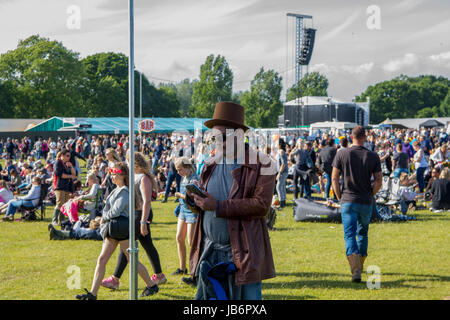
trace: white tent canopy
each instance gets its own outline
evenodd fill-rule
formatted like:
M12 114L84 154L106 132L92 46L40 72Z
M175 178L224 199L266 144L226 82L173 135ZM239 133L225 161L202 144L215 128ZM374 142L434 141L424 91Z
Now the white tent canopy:
M329 97L323 96L303 96L305 97L298 98L284 103L284 105L289 106L305 105L306 106L320 106L333 104L343 104L348 103L341 100Z
M43 121L43 119L0 119L0 132L22 132L29 128Z
M325 122L317 122L310 125L311 130L312 129L341 129L339 130L353 129L353 128L358 125L356 123L348 122L331 122L327 121Z

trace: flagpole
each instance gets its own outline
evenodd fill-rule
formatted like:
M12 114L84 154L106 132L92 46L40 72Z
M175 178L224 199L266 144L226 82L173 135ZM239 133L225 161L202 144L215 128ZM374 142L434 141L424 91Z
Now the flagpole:
M139 124L142 120L142 73L140 70L140 113ZM140 138L139 143L139 149L142 153L143 152L142 147L143 149L142 136L141 132L139 129L139 134Z
M129 298L131 300L137 300L137 277L138 255L138 248L135 239L135 205L134 196L135 192L134 185L134 119L135 115L134 104L134 38L134 0L129 0L129 38L130 42L129 53L129 127L129 247L128 252L130 257Z

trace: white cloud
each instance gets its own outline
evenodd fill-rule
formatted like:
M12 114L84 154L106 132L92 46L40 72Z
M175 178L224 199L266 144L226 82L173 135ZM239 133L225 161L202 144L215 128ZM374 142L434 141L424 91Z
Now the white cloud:
M358 65L350 65L332 66L325 63L321 63L310 66L310 71L316 71L320 73L327 74L342 74L344 73L352 75L364 75L370 73L375 65L375 62L369 62Z
M373 63L375 62L369 62L359 65L353 66L349 65L345 65L341 67L341 69L351 74L360 75L369 73L373 68L375 64Z
M389 61L389 62L383 65L383 70L387 72L396 72L403 68L412 66L417 63L419 59L417 55L412 53L407 53L402 58Z
M431 60L435 61L446 60L450 60L450 50L449 52L445 52L440 54L435 55L431 55L430 58Z

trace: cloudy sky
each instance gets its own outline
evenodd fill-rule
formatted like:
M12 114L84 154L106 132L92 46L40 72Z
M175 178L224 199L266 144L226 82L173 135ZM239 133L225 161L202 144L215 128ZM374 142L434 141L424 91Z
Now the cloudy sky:
M261 67L278 71L282 75L284 87L290 87L294 80L293 66L294 20L285 16L288 12L312 15L314 20L306 22L317 30L316 42L309 70L322 72L330 80L329 95L343 99L351 99L365 90L367 86L403 74L414 76L420 74L432 74L450 77L450 0L442 0L225 0L135 0L135 57L136 67L144 72L151 81L179 81L185 78L197 79L201 65L209 54L220 54L225 56L234 73L234 91L249 89L251 80ZM18 40L36 34L63 42L66 47L80 53L82 57L98 52L113 51L128 54L128 0L0 0L0 54L17 47ZM380 11L379 29L369 29L375 24L373 6ZM74 19L73 5L80 10L80 25L78 29Z

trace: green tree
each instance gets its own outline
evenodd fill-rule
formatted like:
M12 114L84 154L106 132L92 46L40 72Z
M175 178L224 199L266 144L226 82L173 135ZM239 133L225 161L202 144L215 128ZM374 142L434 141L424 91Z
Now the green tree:
M264 68L261 68L252 81L250 90L244 93L241 100L241 104L245 107L246 113L246 122L249 126L257 128L268 128L277 126L278 116L282 114L283 108L280 98L282 87L282 78L278 73L273 70L264 71Z
M87 114L92 117L127 117L129 113L128 106L128 57L120 53L108 52L106 53L99 53L86 57L83 61L89 83L88 88L85 92L86 96ZM143 117L174 117L179 116L179 104L176 98L176 93L167 91L166 89L156 88L154 84L150 83L144 73L142 76L142 113ZM135 81L135 92L134 96L135 104L135 115L140 116L140 72L136 69L134 73Z
M214 55L209 55L206 60L205 63L201 66L200 71L199 81L194 84L192 96L191 100L190 115L194 117L202 117L207 118L212 116L213 114L216 103L220 101L230 101L232 97L233 74L225 58L219 55L215 58Z
M232 102L239 104L241 104L242 98L244 94L244 91L239 91L234 93L233 92L232 98Z
M449 90L446 97L445 98L442 102L439 108L439 112L442 116L446 117L450 116L450 88Z
M123 117L128 116L128 57L123 54L108 52L106 53L99 53L88 56L82 60L83 65L86 71L88 85L84 92L86 104L86 115L92 117ZM140 80L135 72L136 83ZM135 97L138 93L136 91Z
M159 112L158 116L165 117L180 117L180 104L177 95L177 91L175 87L171 86L162 87L158 88L158 92L160 99L160 105Z
M175 85L176 92L178 100L180 104L180 116L184 117L188 117L189 115L189 110L191 103L191 98L193 93L193 89L195 81L190 81L190 79L184 79L184 80L176 84Z
M288 101L305 96L328 96L327 92L329 83L327 78L323 75L317 72L313 72L307 74L297 83L287 90L286 99Z
M13 89L13 85L9 82L0 82L0 117L3 118L14 118L14 110Z
M424 75L412 78L404 75L401 75L391 80L384 81L368 87L361 95L356 97L356 101L366 101L367 97L370 97L371 111L371 122L375 123L379 123L386 119L421 117L431 117L448 116L445 112L445 108L440 107L443 101L446 97L449 91L450 81L444 77L438 77L430 75Z
M26 39L19 41L17 48L0 55L0 81L8 82L14 95L14 116L18 118L48 118L56 115L63 116L82 116L83 97L82 93L85 87L83 66L79 60L79 54L67 49L59 42L43 38L38 35L34 35Z

